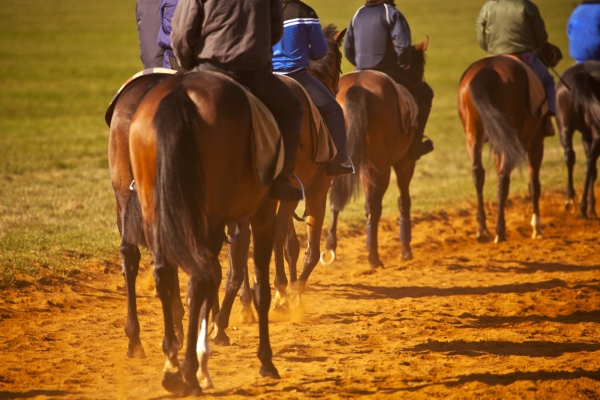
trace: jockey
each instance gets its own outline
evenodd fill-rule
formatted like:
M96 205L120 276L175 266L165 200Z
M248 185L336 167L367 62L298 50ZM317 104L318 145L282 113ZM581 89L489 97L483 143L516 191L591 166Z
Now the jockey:
M481 48L491 54L514 54L531 67L539 77L545 89L548 102L548 114L556 116L555 99L555 83L547 68L536 55L535 51L540 49L547 44L548 37L544 22L536 5L529 0L488 0L484 5L479 14L476 25L477 39Z
M171 46L170 34L172 30L172 24L171 22L177 6L178 0L160 0L160 25L157 42L158 46L164 50L164 55L162 63L162 67L177 70L181 70Z
M160 18L159 13L160 0L137 0L136 7L136 15L138 34L140 53L140 57L145 69L159 67L163 66L163 56L164 50L157 45L157 38Z
M320 112L327 126L337 150L335 158L326 165L326 174L334 176L352 173L354 168L348 163L345 122L342 109L330 91L319 81L307 71L310 61L320 59L327 54L328 46L317 15L312 8L299 0L282 0L284 21L284 30L282 39L273 46L273 55L272 64L275 73L289 76L299 82L306 90Z
M408 89L414 96L418 106L418 127L415 133L415 137L408 151L408 156L414 161L433 150L433 145L430 139L423 141L423 135L432 105L433 91L430 86L419 77L416 72L410 69L412 48L410 28L405 18L396 8L393 0L367 0L366 4L359 9L352 18L346 33L344 49L346 58L359 70L371 69L383 72L390 76L394 81Z
M567 33L569 41L569 52L570 56L580 63L590 60L600 60L600 0L585 0L572 12L567 25Z
M271 61L272 55L272 46L279 41L283 32L283 13L280 0L224 0L214 1L180 0L173 18L171 38L173 50L184 71L214 71L223 73L245 86L259 99L264 103L274 116L283 138L285 151L283 168L280 174L273 182L270 189L270 196L283 201L302 200L302 191L292 186L290 180L294 169L300 138L303 111L301 102L285 84L272 73Z

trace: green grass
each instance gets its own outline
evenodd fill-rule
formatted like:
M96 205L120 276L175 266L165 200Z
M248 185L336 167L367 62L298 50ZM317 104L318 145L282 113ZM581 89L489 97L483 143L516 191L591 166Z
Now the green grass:
M81 1L77 0L28 0L26 8L21 2L4 1L0 3L0 107L0 285L12 285L23 274L36 278L48 273L61 277L77 272L84 264L82 260L98 263L105 259L116 261L119 257L114 200L107 170L107 149L108 129L104 122L104 112L113 95L125 80L142 67L139 59L134 0ZM464 138L456 107L456 91L459 77L471 62L485 54L476 45L474 23L482 2L467 0L444 1L434 0L398 0L398 6L408 19L415 42L430 37L426 78L435 91L434 105L426 133L435 141L436 151L419 162L411 188L414 212L429 212L473 202L475 194L464 144ZM561 0L536 1L546 21L551 40L568 55L565 31L566 21L576 2ZM547 139L542 178L544 194L565 185L565 169L558 137ZM350 0L306 0L315 8L324 24L335 23L340 29L346 26L362 1ZM352 203L341 216L345 224L363 226L363 202ZM528 179L525 169L513 173L511 193L525 193ZM495 175L491 158L486 156L487 180L485 198L494 199ZM391 186L385 198L385 215L396 215L397 190ZM576 176L580 186L582 178L582 151L579 155ZM556 69L561 72L573 62L567 58ZM343 71L351 71L351 65L344 60Z

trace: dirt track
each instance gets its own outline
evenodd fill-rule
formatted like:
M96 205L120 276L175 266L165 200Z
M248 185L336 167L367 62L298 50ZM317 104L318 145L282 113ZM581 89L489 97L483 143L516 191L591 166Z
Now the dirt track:
M386 269L370 270L367 263L363 232L342 232L337 262L329 267L317 266L304 297L305 315L286 320L272 314L271 333L274 361L283 379L278 381L258 377L257 325L239 325L239 304L235 304L229 333L232 347L213 347L210 367L215 388L205 392L206 396L241 398L260 395L265 398L351 397L454 398L577 398L600 399L600 220L581 220L562 210L563 194L545 192L541 208L545 240L530 240L530 205L525 199L514 199L507 211L508 242L498 245L476 243L474 207L414 217L413 248L415 259L407 263L398 260L397 221L383 220L379 245ZM158 300L152 296L150 267L147 256L138 283L142 339L148 358L143 360L125 358L127 343L124 333L125 297L119 265L84 265L85 272L63 285L43 278L40 283L21 282L20 289L4 290L0 304L0 398L131 399L171 398L159 385L164 358L161 351L162 321ZM489 228L493 228L494 208L488 209Z

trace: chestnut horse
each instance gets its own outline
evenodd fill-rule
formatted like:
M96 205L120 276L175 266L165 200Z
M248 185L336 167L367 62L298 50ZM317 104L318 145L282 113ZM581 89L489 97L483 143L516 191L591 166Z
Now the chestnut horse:
M269 186L263 186L255 176L252 152L252 126L250 105L242 87L224 75L208 72L195 72L173 77L157 85L142 100L131 122L129 143L132 169L143 217L144 232L155 262L154 278L163 309L165 334L162 348L167 359L163 373L163 387L170 392L180 394L200 394L201 387L212 387L208 369L208 314L216 298L221 268L218 255L225 237L224 230L226 222L249 219L253 230L255 274L254 302L258 312L260 337L258 351L262 376L280 377L273 363L268 333L268 313L270 305L269 266L275 235L276 201L268 196ZM173 288L177 277L177 265L190 276L187 293L189 316L185 355L181 367L178 360L179 343L175 333L171 303L174 296L180 296Z
M482 162L482 149L485 141L490 141L493 152L498 179L497 193L498 197L498 209L495 243L506 241L505 206L509 190L511 170L518 164L528 158L530 181L529 188L533 205L533 213L531 224L533 231L532 238L542 238L541 222L539 210L540 185L539 174L543 156L544 135L551 135L552 127L549 117L540 112L538 116L532 115L529 92L529 83L525 64L515 58L506 56L484 57L473 63L465 72L460 82L458 93L458 105L459 113L466 135L467 151L472 164L472 173L477 193L477 202L478 240L487 241L490 237L486 224L483 196L485 173Z
M122 270L125 280L127 296L127 314L125 328L125 332L129 340L127 353L128 357L142 358L146 357L140 338L140 324L137 316L136 295L136 279L139 269L140 256L139 245L146 246L146 241L143 233L141 213L137 193L132 185L133 180L129 152L129 131L132 118L134 113L141 101L150 90L158 84L174 76L168 73L151 73L134 79L122 89L107 111L105 118L110 128L108 152L109 169L112 185L116 199L117 211L117 224L121 237L120 251L122 260ZM182 322L184 311L180 296L173 296L172 309L174 317L174 326L179 342L183 343L183 329ZM178 280L174 280L174 292L179 292Z
M582 133L582 140L587 160L586 164L585 181L583 191L579 205L580 216L585 219L588 215L596 218L594 188L594 184L597 177L597 160L600 154L600 61L588 61L583 63L572 66L563 73L562 79L557 86L557 122L560 133L560 138L564 151L568 174L567 197L567 207L571 207L573 203L575 194L573 184L573 167L575 163L575 153L573 149L573 136L576 129Z
M416 164L406 155L414 136L413 132L404 132L396 88L386 78L375 72L367 70L363 70L358 73L345 75L340 78L337 100L342 105L347 122L348 152L358 173L337 178L333 181L330 197L330 206L333 216L326 247L334 259L337 246L337 222L339 213L346 205L354 194L358 192L361 180L365 196L365 208L367 220L367 244L369 265L374 268L383 265L378 252L378 225L382 210L382 200L390 181L391 167L395 171L400 195L398 202L400 213L400 237L402 245L402 257L409 260L413 255L410 247L411 235L410 209L411 205L409 187ZM427 39L420 44L413 47L411 67L422 79L424 71L425 59L424 54L428 43Z
M281 202L277 215L277 232L274 250L275 254L276 273L275 280L276 296L274 300L273 308L285 312L290 305L287 291L288 281L285 273L284 254L289 267L294 303L298 305L308 279L319 260L321 231L326 210L327 195L333 177L326 175L325 164L315 162L314 149L316 144L311 132L310 107L302 90L288 79L282 78L303 103L304 115L301 131L301 140L294 172L303 184L305 191L305 219L308 233L308 245L304 258L302 274L297 278L296 267L300 249L292 218L298 202ZM213 339L215 344L229 345L230 341L224 330L228 327L232 305L241 286L242 316L245 322L251 322L253 317L250 305L251 299L247 267L248 248L250 233L247 224L242 223L239 227L240 231L236 242L229 245L230 264L225 287L225 294L220 311L215 318L216 329ZM334 95L337 90L341 67L341 53L339 49L346 31L337 32L336 25L329 24L323 31L328 44L328 53L323 59L311 62L309 71L327 87Z

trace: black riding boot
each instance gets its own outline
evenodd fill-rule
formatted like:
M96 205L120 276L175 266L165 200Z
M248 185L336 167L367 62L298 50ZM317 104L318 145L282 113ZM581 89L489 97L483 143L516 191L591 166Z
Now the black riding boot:
M426 103L419 103L418 106L419 107L417 119L418 126L415 132L415 136L408 151L408 155L412 161L416 161L420 159L420 157L433 151L433 142L428 138L423 142L423 136L425 128L429 115L431 109L431 105Z
M300 138L299 133L288 133L286 135L282 134L284 145L284 162L282 170L275 180L272 183L270 189L270 197L279 199L281 202L288 201L303 200L303 194L301 189L293 187L290 181L292 177L297 157L297 151L299 146Z

